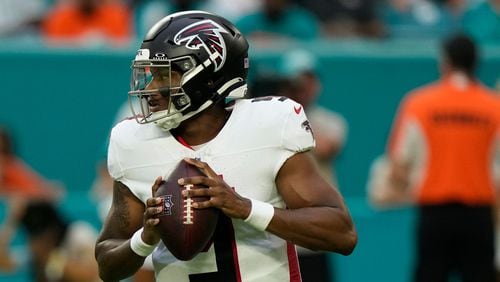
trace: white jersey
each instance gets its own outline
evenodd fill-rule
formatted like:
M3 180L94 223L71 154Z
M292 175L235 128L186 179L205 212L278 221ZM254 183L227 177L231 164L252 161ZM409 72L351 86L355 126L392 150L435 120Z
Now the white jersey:
M226 124L216 137L197 150L183 145L168 132L164 132L154 124L139 125L133 120L125 120L114 127L112 131L108 156L108 164L110 173L114 179L128 186L135 196L144 202L151 196L151 187L157 176L167 177L184 157L199 158L210 165L240 195L269 203L278 208L286 207L276 188L275 179L279 170L286 160L296 153L309 150L314 147L314 139L307 119L301 105L289 99L280 97L264 97L255 99L237 101ZM301 281L295 246L270 233L258 230L239 219L230 219L224 216L219 222L210 248L189 261L180 261L171 255L161 241L153 253L153 260L157 280L182 282L193 281Z

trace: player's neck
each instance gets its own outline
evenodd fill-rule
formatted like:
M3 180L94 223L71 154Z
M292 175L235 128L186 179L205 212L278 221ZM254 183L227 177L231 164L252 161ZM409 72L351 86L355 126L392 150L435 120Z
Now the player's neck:
M230 113L223 108L216 105L209 108L197 115L181 123L178 127L170 132L175 136L180 136L188 145L194 146L206 143L215 138L220 131L221 131L230 115Z

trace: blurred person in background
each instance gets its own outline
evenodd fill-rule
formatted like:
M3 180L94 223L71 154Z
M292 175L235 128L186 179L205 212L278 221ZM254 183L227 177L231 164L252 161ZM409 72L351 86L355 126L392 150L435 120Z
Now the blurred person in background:
M136 34L136 38L143 38L148 30L159 20L169 14L176 12L188 10L201 10L224 15L229 20L235 20L241 16L248 13L254 12L260 9L262 0L254 0L250 1L246 0L136 0L133 6Z
M140 39L144 37L149 29L157 22L164 17L172 13L187 10L206 10L205 4L207 0L141 0L136 2L133 8L136 34L136 38Z
M246 0L206 0L205 10L213 13L223 15L230 21L234 21L246 14L248 14L256 12L262 8L262 2L265 0L254 0L250 1Z
M12 238L15 233L19 216L22 210L19 206L28 201L37 201L41 200L52 201L56 201L61 197L63 190L57 183L47 180L32 168L15 153L15 143L10 130L6 127L0 125L0 195L6 207L6 215L0 226L0 244L2 249L6 249L11 242Z
M121 0L58 0L48 12L43 20L41 29L42 37L50 43L86 46L100 45L104 44L121 45L128 43L132 36L133 28L133 20L132 15L127 5Z
M483 43L486 42L493 42L500 43L500 0L483 0L485 1L472 2L465 13L463 20L463 30L479 42Z
M0 125L0 196L5 198L19 196L18 197L40 199L40 198L51 199L58 197L62 191L55 182L51 182L45 179L28 165L23 159L16 155L15 150L14 138L12 136L11 130L4 126Z
M17 229L17 223L21 209L19 203L24 203L26 199L44 199L45 197L52 198L54 193L50 193L51 190L44 188L49 186L43 178L14 153L14 141L11 135L10 130L0 125L0 196L2 201L2 205L5 206L5 214L0 226L0 270L4 272L10 272L16 270L16 263L8 254L9 247Z
M0 37L7 38L5 37L10 37L18 39L25 36L36 37L39 33L40 23L43 18L45 13L49 6L49 1L39 0L0 0Z
M380 6L379 11L379 16L382 20L386 30L385 32L387 36L395 38L404 38L408 39L423 38L439 38L449 36L459 29L463 12L464 2L467 0L452 0L440 3L435 2L428 0L384 0Z
M14 207L16 211L16 225L26 233L29 253L29 265L31 281L43 282L48 281L99 281L97 264L94 258L94 243L97 238L97 230L88 223L81 221L71 222L64 218L55 206L54 202L42 200L36 201L23 201L19 199ZM17 266L15 259L8 250L2 248L3 271L15 271Z
M463 19L464 14L467 8L467 5L473 0L434 0L440 12L441 24L440 30L441 32L440 37L446 37L452 34L460 31Z
M47 180L37 173L14 153L14 142L10 132L6 127L0 127L0 190L6 209L6 215L0 227L0 271L7 272L16 272L21 266L22 262L17 259L10 249L11 242L19 230L23 230L26 234L29 253L29 268L31 272L32 281L96 281L97 275L97 265L93 257L94 243L97 237L97 231L85 223L70 224L62 218L55 207L62 194L62 188L58 185Z
M288 52L283 55L281 65L281 72L286 80L279 94L290 98L301 104L309 120L316 142L316 146L312 152L319 165L320 170L324 178L333 185L338 187L338 183L334 171L334 162L344 146L347 134L347 122L341 115L317 104L317 99L322 89L322 87L317 59L312 53L302 49L297 49ZM329 262L327 253L323 252L315 252L304 248L298 247L302 277L302 281L307 282L332 282L334 277L331 264Z
M314 13L319 19L325 36L332 38L347 37L369 37L367 38L379 37L383 35L383 26L376 13L376 9L378 1L368 0L296 0L295 2Z
M278 40L293 40L306 41L320 38L321 34L321 28L319 20L312 12L296 5L290 0L263 0L262 5L262 9L254 13L244 15L236 21L236 25L247 38L266 42L270 42Z
M405 189L402 191L392 182L391 175L391 168L389 160L386 154L382 154L375 158L370 165L367 182L367 193L370 204L377 209L388 209L403 208L412 205L413 201L410 189Z
M414 91L405 97L400 106L389 141L386 159L379 159L372 172L379 172L369 186L372 203L380 207L413 203L418 207L416 265L414 281L448 281L452 274L458 274L464 281L495 282L494 214L498 185L494 180L495 165L500 159L500 103L493 91L482 85L474 73L479 59L475 43L468 36L456 35L443 42L440 65L441 79L437 82Z

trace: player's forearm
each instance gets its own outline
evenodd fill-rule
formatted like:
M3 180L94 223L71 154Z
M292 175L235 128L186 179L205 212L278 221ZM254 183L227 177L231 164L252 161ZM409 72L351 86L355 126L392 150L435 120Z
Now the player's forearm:
M275 213L273 219L266 230L282 238L300 246L313 250L330 251L339 253L345 255L351 254L357 243L357 234L351 218L347 212L339 208L331 207L314 207L310 208L304 208L291 210L289 209L275 209Z
M134 253L131 249L129 240L108 239L97 243L96 248L96 258L99 268L99 276L104 281L117 281L131 276L143 265L145 258Z

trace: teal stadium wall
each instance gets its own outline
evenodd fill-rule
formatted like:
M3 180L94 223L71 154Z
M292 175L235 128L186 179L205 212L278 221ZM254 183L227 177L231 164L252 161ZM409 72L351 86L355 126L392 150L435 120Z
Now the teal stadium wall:
M394 41L336 41L332 42L316 42L305 45L287 44L287 48L304 47L320 57L320 70L324 90L319 100L322 105L342 114L350 124L347 144L336 165L340 188L352 212L359 234L359 245L350 257L330 255L335 281L344 282L373 281L394 282L409 281L411 273L414 212L409 208L382 212L374 210L366 200L366 181L371 161L383 152L385 143L396 108L401 98L407 91L438 78L436 42ZM19 154L32 166L47 178L61 181L66 187L67 193L61 206L70 218L87 220L96 226L100 226L95 206L88 194L95 175L96 162L104 156L107 137L116 112L122 103L126 101L130 72L130 63L135 52L134 48L115 49L81 50L45 48L39 44L24 46L0 42L0 78L2 87L0 91L0 124L5 124L13 129ZM486 85L495 87L500 75L500 46L482 46L483 58L478 74ZM284 45L259 46L255 43L251 49L251 67L274 68ZM25 281L27 275L24 268L20 273L0 275L0 281ZM20 254L24 251L22 234L19 234L13 244Z

